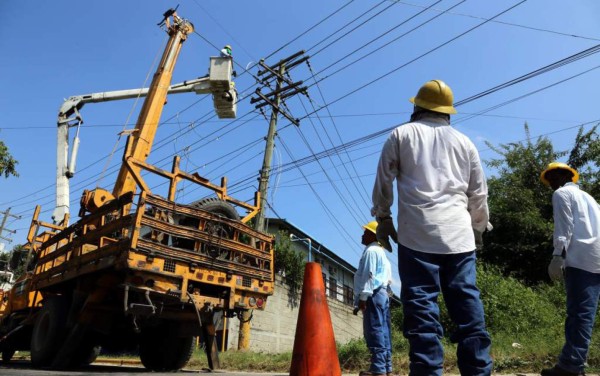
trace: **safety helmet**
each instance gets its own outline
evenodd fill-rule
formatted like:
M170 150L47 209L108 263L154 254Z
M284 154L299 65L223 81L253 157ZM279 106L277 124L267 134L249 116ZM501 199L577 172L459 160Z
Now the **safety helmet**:
M453 93L450 87L440 80L431 80L424 84L419 90L416 96L409 99L409 101L417 106L431 111L449 114L456 114L457 112L453 105Z
M367 230L371 231L374 234L376 234L376 229L378 224L377 221L372 221L363 226L364 229Z
M229 45L225 45L224 48L227 49L231 49L231 46Z
M540 174L540 179L546 186L550 186L550 182L546 179L546 175L549 171L558 169L562 169L570 171L573 175L572 178L572 182L575 183L579 180L579 174L577 170L564 163L560 162L553 162L548 164L547 168Z

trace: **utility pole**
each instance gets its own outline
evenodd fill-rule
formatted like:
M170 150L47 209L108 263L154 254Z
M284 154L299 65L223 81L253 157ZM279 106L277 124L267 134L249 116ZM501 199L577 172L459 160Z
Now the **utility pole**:
M0 223L0 239L4 240L8 242L12 242L12 240L13 239L2 236L2 233L5 231L14 234L16 233L16 230L12 230L5 228L6 222L9 217L13 217L17 219L19 219L22 217L10 214L10 208L11 210L10 206L5 212L0 211L0 214L3 214L3 218L1 222Z
M299 127L299 120L293 117L282 108L285 99L306 91L307 87L302 87L303 81L294 82L285 76L290 69L306 61L310 57L304 56L304 51L300 51L271 66L266 65L263 58L258 64L263 68L256 74L261 77L263 87L271 88L270 81L275 80L275 89L265 94L261 93L261 87L255 90L256 97L251 98L251 104L258 103L254 108L259 109L269 105L272 109L266 141L264 157L259 179L259 192L260 196L259 209L254 228L258 231L265 231L265 209L274 143L274 139L276 135L278 116L282 115L295 125ZM239 330L238 345L238 350L248 350L250 342L250 323L253 311L247 310L242 313Z
M259 231L265 231L265 217L264 213L270 175L271 163L278 118L279 113L285 117L296 126L299 126L299 120L294 118L282 108L282 104L285 99L306 91L307 87L302 87L303 81L293 82L284 75L292 68L306 61L310 57L304 56L304 51L300 51L282 60L276 64L271 66L267 66L262 59L259 64L265 69L258 72L258 76L267 75L262 78L263 85L267 86L270 80L274 78L276 82L276 89L263 95L259 87L255 92L258 97L254 97L250 100L252 104L259 102L254 108L261 109L266 106L271 106L272 111L266 141L266 145L262 167L260 171L259 185L260 201L260 210L256 218L255 229Z

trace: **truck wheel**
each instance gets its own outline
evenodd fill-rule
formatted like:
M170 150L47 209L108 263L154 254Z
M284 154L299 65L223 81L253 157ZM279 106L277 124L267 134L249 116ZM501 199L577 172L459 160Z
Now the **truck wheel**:
M232 205L227 202L215 197L210 197L194 202L191 206L202 209L206 211L220 215L229 219L240 220L240 217L237 211Z
M4 349L2 352L2 361L3 363L7 363L10 362L16 351L17 350L11 349Z
M184 367L190 359L194 349L194 337L190 336L182 337L177 337L170 332L165 330L165 327L156 327L154 328L148 328L142 332L139 349L140 359L145 368L153 371L162 372L176 371Z
M66 300L59 297L44 299L44 304L38 315L34 324L31 340L31 363L37 367L50 366L63 343L64 339L67 315L68 309Z
M96 360L99 355L101 350L101 346L95 346L83 345L73 356L70 363L74 366L86 366L92 364Z

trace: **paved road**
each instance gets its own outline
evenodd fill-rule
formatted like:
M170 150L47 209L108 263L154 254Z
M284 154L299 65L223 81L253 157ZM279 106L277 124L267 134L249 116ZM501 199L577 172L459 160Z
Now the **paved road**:
M103 364L96 364L83 368L67 371L43 370L38 370L32 369L29 361L19 361L11 361L8 365L0 365L0 375L5 376L97 376L101 375L120 376L137 376L142 375L146 376L150 374L153 376L173 376L173 372L166 373L152 372L146 370L140 366L119 366ZM177 373L183 376L190 374L215 374L219 376L288 376L288 373L259 373L232 371L213 371L215 372L192 370L182 370ZM514 373L502 375L505 376L537 376L537 374ZM356 374L345 374L341 376L356 376Z
M96 364L83 368L68 371L40 370L32 369L31 364L27 361L13 361L6 365L0 365L0 375L5 376L92 376L101 375L122 376L152 375L153 376L172 376L173 372L164 373L147 371L142 366L120 366ZM193 370L184 370L177 372L183 376L187 374L217 374L220 376L287 376L287 373L257 373L239 372L217 371L213 372Z

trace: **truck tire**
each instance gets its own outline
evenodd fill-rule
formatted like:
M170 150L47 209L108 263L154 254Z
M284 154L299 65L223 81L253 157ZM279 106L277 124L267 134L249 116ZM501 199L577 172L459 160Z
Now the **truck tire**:
M83 345L73 356L71 360L71 364L76 367L79 366L86 366L92 364L96 360L99 355L101 350L101 346L97 346Z
M2 352L2 361L3 363L7 363L10 362L16 351L17 350L11 349L3 349Z
M238 220L239 222L240 218L239 214L237 211L232 205L227 202L215 197L209 197L192 203L192 206L199 208L212 213L220 215L229 219Z
M158 372L168 372L180 370L187 364L194 350L194 336L176 337L171 331L167 331L165 325L160 327L148 328L142 332L139 349L140 360L146 369Z
M38 315L34 324L31 340L31 362L36 367L50 366L62 345L64 340L68 307L67 301L61 297L52 297L44 300L43 306Z

